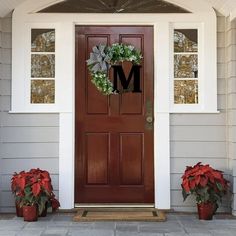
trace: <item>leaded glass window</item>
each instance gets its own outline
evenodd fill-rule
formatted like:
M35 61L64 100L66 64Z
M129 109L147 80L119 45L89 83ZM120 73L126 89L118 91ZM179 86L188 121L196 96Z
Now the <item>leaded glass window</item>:
M31 29L31 87L30 85L31 93L31 104L46 104L55 103L55 29Z
M199 104L198 95L199 94L198 89L199 65L198 58L199 60L198 51L198 29L175 29L174 32L174 92L174 104Z

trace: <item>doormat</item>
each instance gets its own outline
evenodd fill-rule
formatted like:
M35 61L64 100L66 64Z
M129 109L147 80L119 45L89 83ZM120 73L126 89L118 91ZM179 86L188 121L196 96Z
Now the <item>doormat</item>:
M88 208L84 209L79 209L77 213L74 218L74 221L82 222L97 221L139 221L158 222L162 222L166 221L166 217L164 213L164 212L158 210L153 208Z

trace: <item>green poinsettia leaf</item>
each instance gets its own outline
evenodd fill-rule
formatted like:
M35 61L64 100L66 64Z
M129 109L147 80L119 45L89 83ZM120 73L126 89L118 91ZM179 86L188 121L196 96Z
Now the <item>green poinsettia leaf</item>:
M186 193L186 192L183 188L182 190L182 194L184 201L186 200L189 195L190 194Z
M219 190L219 191L223 191L224 190L222 185L220 184L222 183L216 182L216 185Z

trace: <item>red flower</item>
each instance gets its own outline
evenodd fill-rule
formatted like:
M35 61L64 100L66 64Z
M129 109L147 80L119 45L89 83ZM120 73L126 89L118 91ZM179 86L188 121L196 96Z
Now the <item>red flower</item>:
M184 200L186 199L188 195L193 194L195 194L196 198L198 202L212 201L216 201L222 198L223 195L227 192L229 183L225 178L224 180L223 172L214 169L208 165L202 165L200 162L198 163L192 167L190 166L186 167L185 173L182 177L182 182L181 186L182 186Z
M38 169L32 169L28 172L23 171L19 173L14 173L11 180L11 187L12 191L15 196L16 200L22 204L27 204L31 205L34 204L38 204L42 210L45 205L45 202L49 202L53 209L57 209L60 205L59 201L56 199L54 194L52 185L50 175L47 171L36 168Z
M39 183L34 183L32 186L32 192L35 197L37 197L39 194L41 190L41 187Z

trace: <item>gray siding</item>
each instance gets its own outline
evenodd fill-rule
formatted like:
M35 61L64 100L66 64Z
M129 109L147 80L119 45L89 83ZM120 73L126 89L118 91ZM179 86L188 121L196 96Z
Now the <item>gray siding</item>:
M232 194L233 192L232 211L235 216L236 214L236 21L231 22L227 18L226 31L226 51L227 75L226 73L227 81L227 97L228 101L227 106L227 142L228 148L229 166L232 171L231 179L232 183Z
M193 199L189 199L184 203L181 191L181 177L186 166L195 164L200 161L205 164L209 163L211 165L215 168L222 170L229 174L227 151L226 135L227 137L226 126L227 113L226 110L226 85L225 72L226 68L225 63L225 55L226 51L225 46L225 17L219 15L217 18L218 23L217 36L218 40L217 51L218 55L217 58L218 76L217 80L218 84L218 106L219 114L172 114L170 119L171 126L170 130L171 138L171 208L177 211L196 211L196 207ZM226 198L222 205L221 211L230 211L230 201Z
M59 115L55 114L9 114L11 97L11 18L9 17L0 20L0 212L8 212L14 210L14 201L10 189L10 182L11 176L15 171L28 170L31 168L37 168L37 167L48 170L52 174L53 185L56 193L58 196L59 154Z

